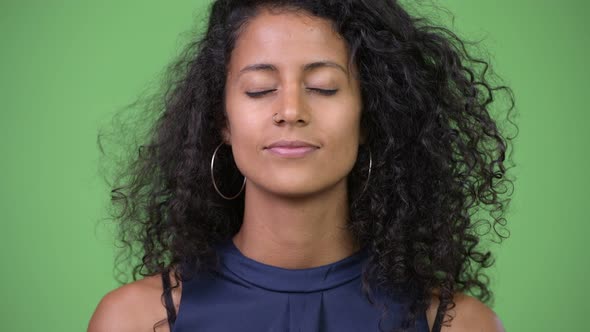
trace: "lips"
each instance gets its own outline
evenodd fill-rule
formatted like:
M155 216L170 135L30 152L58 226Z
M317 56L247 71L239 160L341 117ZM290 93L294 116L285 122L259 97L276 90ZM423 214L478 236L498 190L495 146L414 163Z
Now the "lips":
M305 156L320 148L317 145L303 141L293 140L294 141L282 140L271 144L265 148L267 150L273 154L281 157L292 158L300 158Z

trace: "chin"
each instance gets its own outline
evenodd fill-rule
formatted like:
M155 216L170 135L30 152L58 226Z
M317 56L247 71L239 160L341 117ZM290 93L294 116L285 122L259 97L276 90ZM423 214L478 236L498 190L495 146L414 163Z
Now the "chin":
M254 191L263 191L278 196L297 198L302 198L319 194L332 190L346 190L346 180L350 169L341 164L340 167L328 167L322 166L317 163L310 163L306 165L266 165L266 167L256 167L259 165L251 165L242 169L248 179L248 183Z
M261 187L266 191L274 195L289 198L302 198L314 196L337 188L343 184L342 189L346 191L346 177L339 179L329 179L316 176L315 179L311 178L307 179L297 178L293 176L285 179L272 179L266 178L264 182L257 185ZM322 181L318 181L318 177L322 179Z

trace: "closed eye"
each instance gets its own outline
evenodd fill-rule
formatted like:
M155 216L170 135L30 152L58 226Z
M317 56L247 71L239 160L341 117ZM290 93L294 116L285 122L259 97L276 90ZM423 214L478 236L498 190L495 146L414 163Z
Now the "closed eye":
M328 89L323 89L309 88L309 90L312 90L317 92L323 95L330 96L335 94L338 90L336 89L326 90Z
M250 96L248 97L256 98L261 97L268 93L276 91L276 89L272 89L274 90L268 90L256 92L246 92L246 95Z
M308 90L315 92L316 92L322 95L329 96L333 95L339 90L337 89L330 89L332 90L324 89L312 88L308 88ZM276 91L276 89L271 89L273 90L268 90L256 92L246 92L246 93L249 97L256 98L261 97L269 93Z

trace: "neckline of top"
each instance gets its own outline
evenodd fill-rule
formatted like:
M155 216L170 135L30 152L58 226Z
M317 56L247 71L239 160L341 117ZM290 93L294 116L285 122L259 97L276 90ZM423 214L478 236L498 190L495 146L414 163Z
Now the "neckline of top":
M368 254L367 248L363 248L349 256L335 262L316 267L299 269L288 269L262 263L245 256L235 245L231 238L219 246L220 259L224 267L237 277L251 284L270 291L283 292L301 292L305 293L321 291L333 288L358 278L362 273Z

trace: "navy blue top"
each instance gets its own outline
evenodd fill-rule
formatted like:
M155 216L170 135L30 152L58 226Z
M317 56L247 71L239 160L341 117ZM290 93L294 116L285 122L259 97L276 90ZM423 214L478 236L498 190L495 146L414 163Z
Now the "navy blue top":
M250 331L305 332L360 331L364 332L379 331L380 318L382 330L387 331L400 324L408 309L408 302L402 298L386 298L379 293L373 292L374 299L386 302L389 314L382 316L383 311L376 304L372 305L362 293L361 274L368 257L367 250L363 249L342 260L318 267L301 269L288 269L267 265L244 256L230 239L218 246L218 254L220 261L220 268L214 273L203 273L183 282L179 311L175 320L170 320L172 332L209 332ZM428 328L425 313L419 319L415 331L427 332Z

